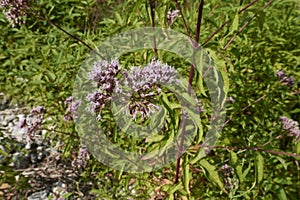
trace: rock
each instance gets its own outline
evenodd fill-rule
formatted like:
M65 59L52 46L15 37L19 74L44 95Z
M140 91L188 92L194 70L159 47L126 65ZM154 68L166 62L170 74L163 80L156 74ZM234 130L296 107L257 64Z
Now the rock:
M52 189L53 194L56 196L61 197L65 194L67 193L66 188L66 184L63 183L59 181L55 183L53 188Z
M17 169L24 169L28 166L29 162L28 157L21 153L18 152L14 153L12 157L12 162L8 165L11 166Z
M6 163L7 159L7 157L8 156L4 155L9 153L9 151L5 146L1 145L0 146L0 150L2 153L0 155L0 164L2 164Z
M7 127L9 123L13 121L16 117L14 114L10 114L12 115L8 115L5 117L4 118L1 124L2 126Z
M30 159L31 163L35 164L35 162L36 164L38 160L38 156L37 153L31 153L30 155Z
M2 165L7 162L7 157L3 155L0 155L0 165Z
M46 153L45 148L44 146L38 146L36 150L37 150L37 158L40 162L41 161L46 157Z
M4 145L0 145L0 150L4 153L9 153L9 151ZM0 139L0 141L1 141L1 140Z
M7 99L5 100L2 102L1 102L0 106L0 110L4 110L8 108L9 108L10 101L11 100Z
M29 196L28 196L27 200L44 200L48 199L47 197L49 193L47 190L41 190L43 191L36 192L32 194Z

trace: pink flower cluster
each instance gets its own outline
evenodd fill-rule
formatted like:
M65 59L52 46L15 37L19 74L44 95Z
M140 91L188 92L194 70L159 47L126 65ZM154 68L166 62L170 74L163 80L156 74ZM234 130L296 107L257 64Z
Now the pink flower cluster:
M90 106L86 110L92 113L97 113L97 120L101 120L102 110L105 106L106 105L110 102L112 94L115 88L117 87L118 83L117 76L119 73L121 69L120 65L118 60L112 60L110 63L106 61L100 61L94 64L93 67L88 75L88 79L89 79L95 82L97 86L97 90L87 95L86 98L90 103Z
M300 133L299 126L298 122L295 121L284 116L280 117L280 118L282 121L283 125L283 129L289 132L291 136L295 136L296 137L296 141L297 143L300 139Z
M39 130L40 127L43 121L45 109L41 106L38 106L30 111L30 113L27 118L25 118L21 119L19 123L18 128L22 129L25 136L26 144L27 144L26 147L29 148L35 137L35 134L37 130Z
M68 107L66 113L64 116L64 120L67 121L71 121L75 118L77 117L77 110L81 103L81 102L82 101L78 100L74 102L74 98L75 97L71 96L65 100L64 104L69 106Z
M152 103L157 95L161 93L161 85L173 84L177 84L177 72L174 67L162 63L158 60L153 59L149 64L144 67L133 67L127 72L123 72L124 85L129 88L129 91L124 91L122 87L118 90L122 93L121 97L127 106L128 108L126 113L130 115L136 120L139 116L143 120L159 109L159 107Z
M0 7L4 8L3 12L8 20L11 21L13 27L18 24L20 24L19 25L24 23L24 17L26 17L27 13L27 9L29 4L29 0L0 0Z
M284 85L286 85L290 87L293 87L295 83L295 82L294 78L287 76L283 71L279 70L277 70L276 75Z
M177 17L178 17L178 13L181 11L177 10L172 10L174 11L169 10L167 14L167 20L170 25L172 25Z
M89 159L89 154L86 148L82 147L80 147L79 150L77 157L77 158L72 161L72 167L77 168L75 169L80 169L85 168Z

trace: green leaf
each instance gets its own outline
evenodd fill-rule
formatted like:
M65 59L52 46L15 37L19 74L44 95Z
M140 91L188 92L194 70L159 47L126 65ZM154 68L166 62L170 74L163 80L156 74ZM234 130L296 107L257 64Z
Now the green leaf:
M251 169L251 165L247 165L249 166L244 170L243 175L243 179L245 179Z
M290 112L294 114L296 113L300 113L300 108L297 108L292 111Z
M48 70L47 69L46 74L47 78L51 81L49 82L54 82L56 78L56 75L52 72Z
M261 11L259 11L256 18L257 18L258 25L260 30L264 29L263 28L263 27L265 20L265 13L262 9Z
M190 193L189 187L190 179L190 168L188 155L184 155L183 166L184 171L183 176L184 187L185 189L188 193L189 195Z
M151 122L150 120L149 126L153 129L159 127L157 128L161 128L164 122L165 122L166 114L167 116L167 111L165 107L161 107L159 111L158 111L153 115L151 117Z
M190 161L190 165L191 163L192 165L196 163L201 159L206 156L206 154L204 150L204 148L199 148L197 152L195 157Z
M282 188L278 191L280 192L277 194L279 200L288 200L288 199L285 192L284 188Z
M156 135L152 135L146 138L145 141L147 143L159 142L160 141L166 136L162 135L154 134Z
M237 12L229 29L229 33L226 35L231 35L233 33L238 30L239 22L239 16L238 12Z
M182 183L183 182L180 182L172 186L168 189L167 193L170 195L174 194L176 191L183 188Z
M287 164L284 159L278 156L276 156L276 160L277 158L283 166L286 171L287 169Z
M236 173L239 179L240 183L244 182L243 181L242 167L239 163L239 161L236 153L232 151L230 151L230 165L235 169L235 173Z
M217 171L216 172L215 166L212 165L207 161L203 159L200 161L200 165L208 172L208 176L209 180L213 182L219 186L222 190L226 190L224 188L223 182L221 181Z
M173 132L164 138L167 138L162 142L161 147L161 149L159 151L159 155L158 155L159 157L163 155L164 153L165 155L166 150L170 148L173 144L174 146L174 140L175 142L174 138L175 136Z
M296 147L296 154L300 154L300 141L298 141Z
M174 117L175 113L175 112L170 106L172 103L169 101L168 96L166 93L162 93L161 98L161 102L162 100L163 105L168 112L170 117L171 123L173 127L174 128L175 128L177 124L176 117Z
M198 87L200 91L203 96L207 97L207 95L204 88L203 79L203 65L205 64L204 61L204 56L206 53L202 47L201 49L196 51L194 57L194 66L196 70L198 76L197 77L197 87Z
M124 22L121 16L118 12L115 12L115 15L118 25L123 25L123 21Z
M259 153L257 153L255 160L256 176L257 183L259 183L263 180L264 170L264 160L263 156Z
M159 148L157 146L157 150L152 150L152 151L145 154L144 155L141 159L144 160L149 160L149 159L158 157L158 153L160 152L158 152Z

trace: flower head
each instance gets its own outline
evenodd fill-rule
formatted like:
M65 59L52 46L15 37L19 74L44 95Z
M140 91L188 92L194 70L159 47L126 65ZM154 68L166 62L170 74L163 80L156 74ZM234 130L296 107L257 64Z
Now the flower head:
M117 77L120 72L121 68L118 60L113 60L110 62L103 60L100 61L95 63L92 68L89 74L88 75L88 79L89 79L95 82L97 86L97 89L86 96L87 101L91 102L89 106L86 110L93 113L97 113L97 120L101 120L102 109L107 105L108 105L111 99L112 94L114 90L118 85L118 81Z
M283 125L283 129L289 132L291 136L295 136L296 137L296 141L297 143L300 139L300 133L299 126L298 122L295 121L284 116L280 117L280 118L282 121Z
M26 12L29 4L29 0L0 0L0 7L4 8L3 12L8 20L11 21L13 27L18 24L19 25L23 24L24 22L24 16L25 18L27 14Z
M280 80L282 83L290 87L294 87L292 86L296 83L295 82L294 78L287 76L283 71L279 70L277 70L276 75Z
M129 88L129 91L125 89L119 83L119 92L122 94L123 102L126 102L127 109L126 113L130 115L135 119L140 116L144 119L151 116L149 115L155 112L160 108L152 103L157 95L161 93L161 85L169 84L173 84L177 83L177 71L171 66L162 63L158 60L153 59L149 64L144 67L131 67L128 72L123 72L124 84L126 88Z
M35 137L35 134L36 132L40 127L43 121L44 116L43 116L45 111L44 107L40 106L39 106L35 108L33 108L30 112L30 113L27 118L25 118L21 119L19 123L18 128L22 129L23 131L27 146L31 144Z
M102 60L100 61L95 63L92 68L89 74L88 75L88 79L92 80L93 81L104 91L109 92L111 93L116 85L117 81L117 75L120 71L121 69L118 60L113 60L109 63L108 61Z
M234 169L230 166L227 164L226 164L222 166L221 169L222 172L224 176L230 176L234 174Z
M81 103L81 101L79 100L74 102L74 98L75 97L71 96L65 100L64 104L68 105L68 109L67 107L66 114L64 116L64 120L67 121L71 121L75 118L77 117L77 110Z
M77 157L78 158L75 158L72 162L72 167L76 168L78 169L85 168L89 159L89 154L86 148L82 147L80 147L79 150Z
M90 112L97 114L97 119L101 120L102 111L105 106L109 105L113 97L113 93L119 95L118 98L125 102L123 107L127 108L125 112L136 120L140 115L143 119L150 116L150 114L155 112L160 108L152 103L156 96L161 93L161 85L177 83L177 71L172 67L157 60L153 59L149 64L144 67L132 67L127 71L122 71L118 60L112 60L111 62L105 61L100 61L94 64L93 67L88 75L88 79L92 80L97 86L96 90L88 94L86 97L90 104L87 110Z
M234 103L235 101L235 100L231 95L227 100L227 102Z
M170 25L172 25L177 17L178 17L178 13L181 11L177 10L172 10L174 11L169 10L167 16L167 20Z
M223 179L225 187L228 189L232 190L237 187L238 183L238 181L234 176L235 173L233 168L227 164L226 164L221 167L219 172Z

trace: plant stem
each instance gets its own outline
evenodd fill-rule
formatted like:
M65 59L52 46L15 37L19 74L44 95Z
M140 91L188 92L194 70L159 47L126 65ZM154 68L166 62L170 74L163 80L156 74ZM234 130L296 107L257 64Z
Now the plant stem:
M177 8L180 12L180 14L182 18L186 32L189 38L191 38L190 32L189 32L187 24L183 14L182 11L181 7L178 1L179 0L175 0L175 1Z
M263 95L257 99L252 103L243 108L242 109L242 110L237 113L233 116L232 116L225 122L223 126L224 126L230 122L231 120L232 122L233 117L238 115L242 113L247 109L258 102L265 98L267 95L265 94Z
M196 29L196 35L195 40L197 44L199 43L200 31L202 19L203 11L204 4L204 0L201 0L201 1L198 8L198 17Z
M201 44L203 46L207 44L215 35L219 32L228 24L230 20L226 20L220 27L205 40L206 41ZM238 14L240 14L256 3L259 0L256 0L252 1L252 2L248 4L240 10L239 9Z
M69 132L65 132L54 129L43 128L39 130L45 130L50 132L54 132L66 135L70 136L77 139L81 139L80 138L79 136Z
M240 10L239 9L238 14L240 14L247 9L257 2L259 0L255 0L251 2L244 7Z
M208 146L201 144L199 145L197 145L190 148L190 150L196 151L200 148L206 147L218 149L233 150L237 151L240 150L260 151L262 152L274 154L279 155L283 155L298 158L300 158L300 155L295 153L287 152L278 151L274 150L264 149L260 147L239 147L221 146Z
M44 17L40 15L39 14L39 13L35 11L30 8L31 13L35 16L33 17L37 17L38 19L45 20L50 24L57 28L64 33L68 35L68 36L81 43L89 49L89 50L94 51L95 51L96 54L100 56L101 55L94 50L96 49L94 49L81 39L78 37L74 35L73 35L58 25L56 24L52 21L45 15L45 17Z
M223 50L226 50L228 47L234 40L246 27L257 15L257 13L255 13L250 19L246 21L246 22L238 31L229 41L224 47ZM265 4L260 10L260 11L264 9L271 4L273 0L271 0Z
M154 22L155 18L155 11L154 13L155 4L154 0L149 0L150 7L151 23L153 30L155 29L155 20ZM153 44L154 52L156 55L157 51L156 42L156 38L154 34L153 39Z
M182 126L182 130L181 135L180 144L177 157L176 168L175 180L174 182L175 184L178 183L179 177L180 165L183 148L184 139L185 135L186 123L187 118L185 116L183 119ZM196 49L198 45L199 41L201 24L203 12L204 0L201 0L201 1L198 8L198 17L196 29L195 43L193 43L193 47ZM194 63L192 63L190 69L189 77L188 94L191 95L191 88L194 75ZM184 17L183 17L181 8L177 0L176 0L177 8L178 8L180 12L186 28L187 33L189 34ZM185 111L182 112L184 112L183 115L186 115ZM190 35L189 36L191 39Z

